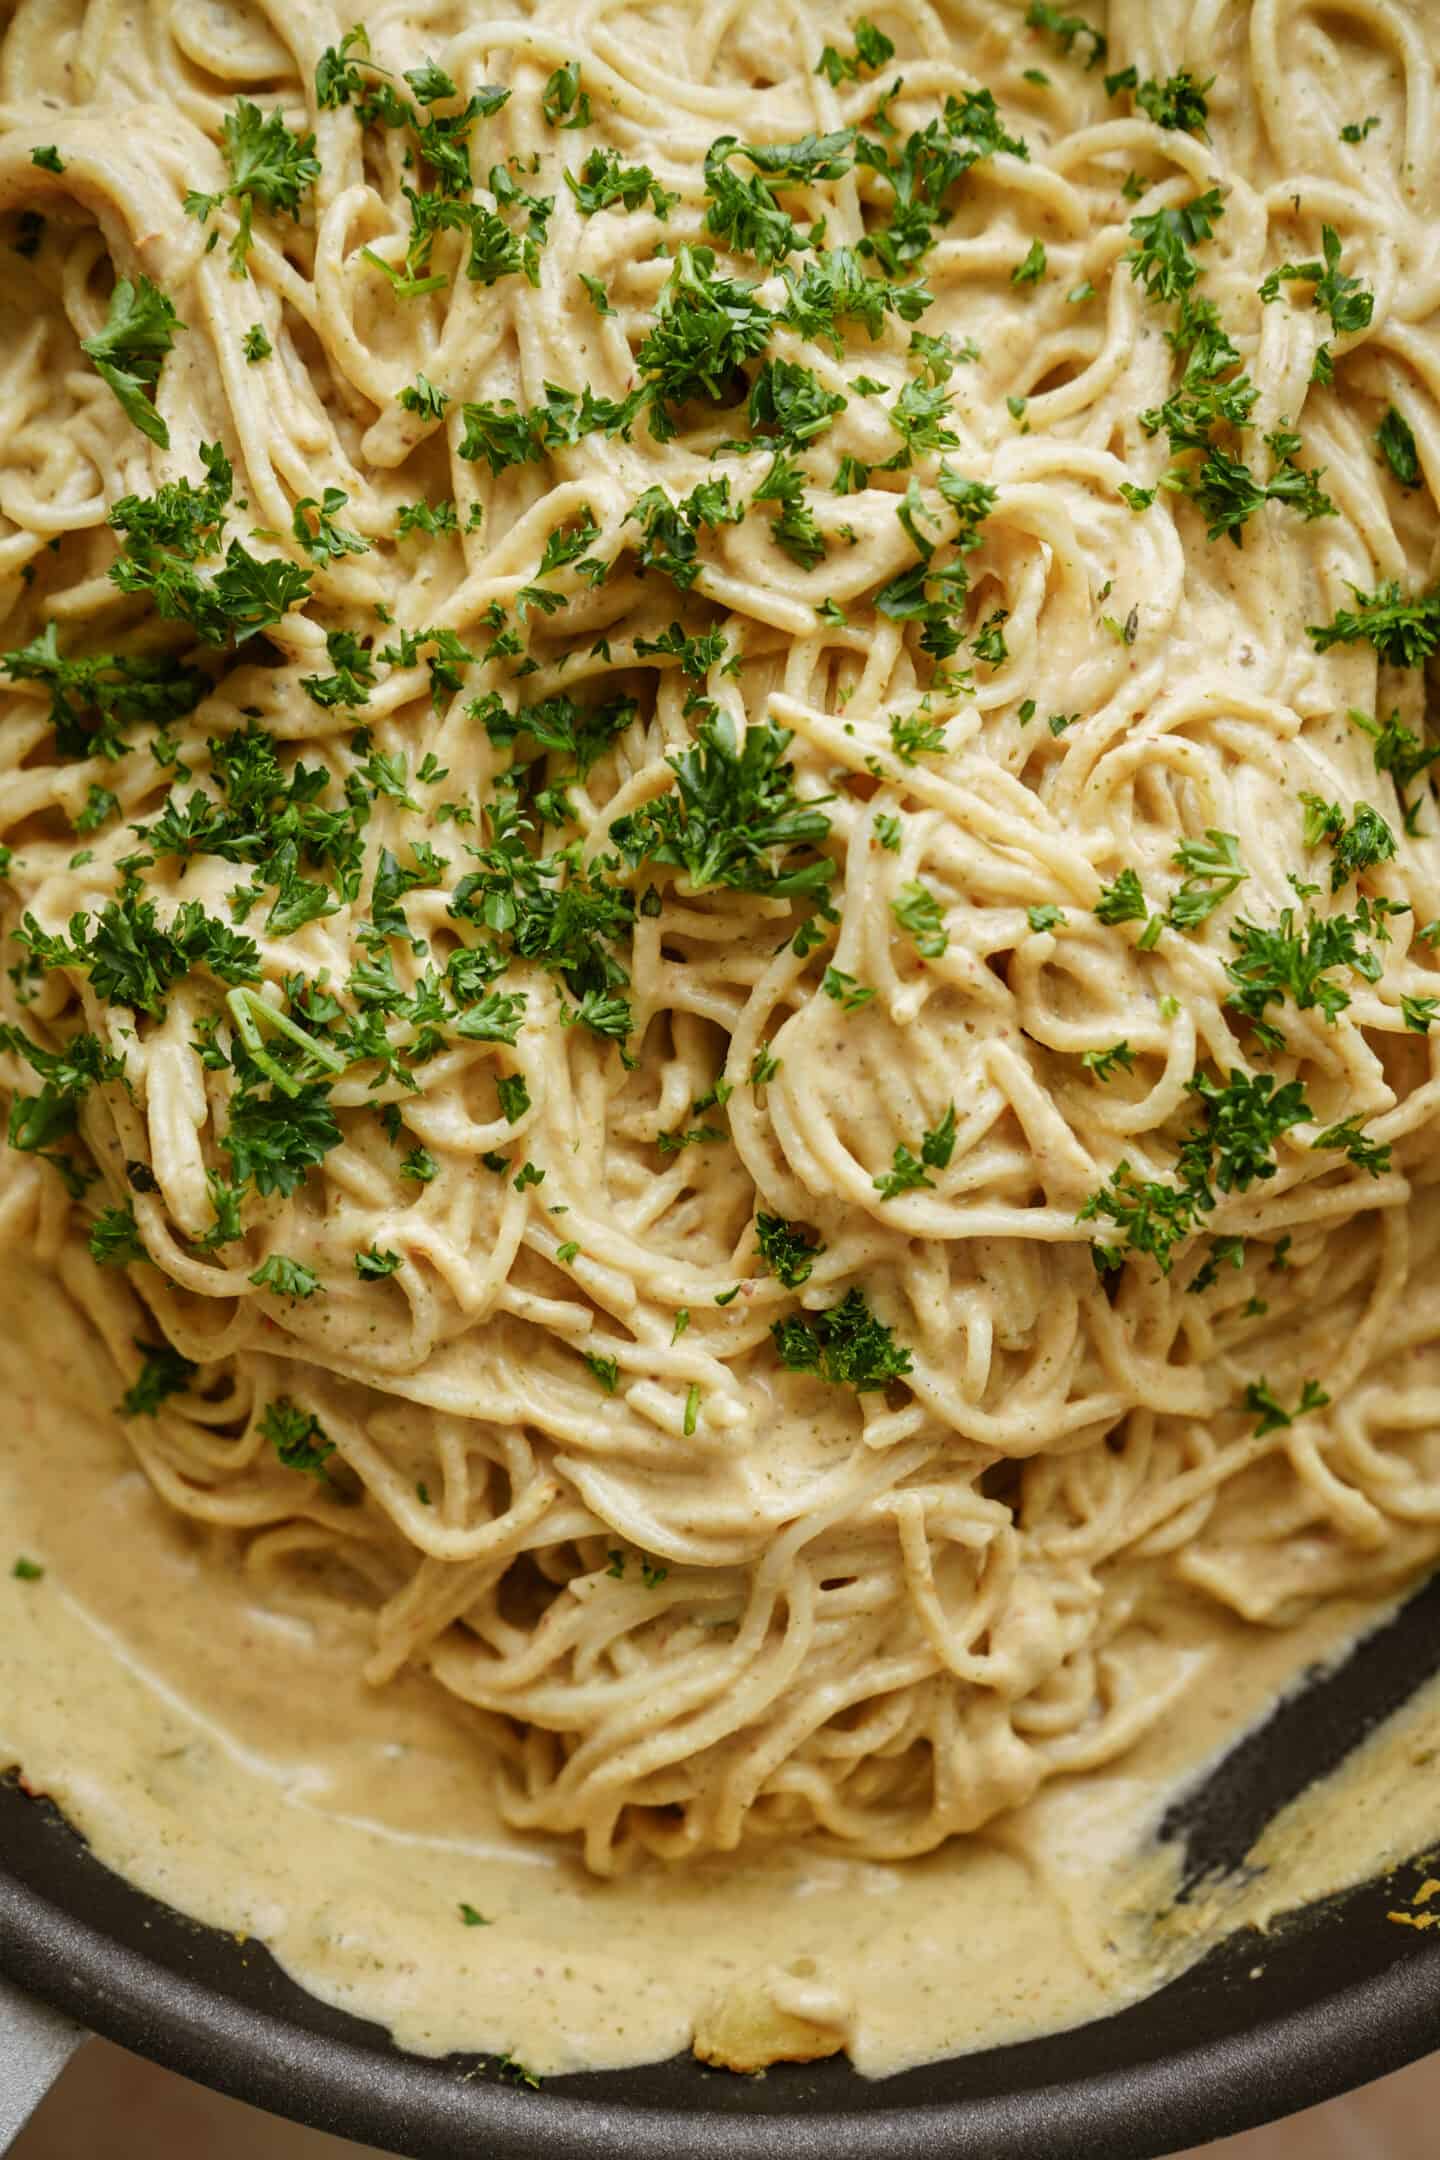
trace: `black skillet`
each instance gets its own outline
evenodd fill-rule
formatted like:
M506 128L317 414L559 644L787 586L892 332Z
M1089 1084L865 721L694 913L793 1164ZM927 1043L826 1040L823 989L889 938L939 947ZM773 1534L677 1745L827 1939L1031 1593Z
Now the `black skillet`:
M512 2084L504 2067L480 2056L429 2061L400 2053L379 2029L323 2006L287 1979L264 1950L185 1921L104 1870L54 1810L9 1783L0 1783L0 1974L85 2026L180 2072L263 2108L419 2160L790 2160L1145 2160L1249 2127L1373 2079L1440 2046L1440 1937L1389 1921L1419 1877L1408 1869L1303 1910L1264 1937L1242 1932L1146 2002L1075 2030L866 2083L841 2060L744 2079L704 2071L688 2056L641 2069L555 2078L537 2092ZM1185 1842L1187 1884L1238 1866L1264 1823L1440 1667L1440 1575L1339 1668L1280 1709L1170 1814L1166 1830ZM1440 1845L1440 1760L1436 1764L1435 1842Z

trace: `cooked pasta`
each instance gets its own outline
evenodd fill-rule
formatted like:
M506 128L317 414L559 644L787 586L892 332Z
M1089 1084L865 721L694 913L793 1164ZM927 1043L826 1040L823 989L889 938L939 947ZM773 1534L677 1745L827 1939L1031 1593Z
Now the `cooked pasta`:
M373 1612L372 1682L418 1666L448 1691L515 1825L575 1837L594 1871L813 1834L875 1858L915 1855L1126 1749L1184 1690L1149 1616L1178 1587L1273 1627L1334 1596L1392 1590L1440 1552L1440 1291L1436 1282L1440 857L1425 728L1426 664L1440 640L1433 492L1440 463L1434 24L1394 0L1113 5L1106 23L996 0L901 0L849 25L815 0L537 0L488 13L455 0L377 0L362 29L330 0L20 0L3 49L0 575L8 614L0 816L6 855L4 1236L53 1269L113 1353L129 1445L162 1500L218 1533L277 1605L344 1599Z

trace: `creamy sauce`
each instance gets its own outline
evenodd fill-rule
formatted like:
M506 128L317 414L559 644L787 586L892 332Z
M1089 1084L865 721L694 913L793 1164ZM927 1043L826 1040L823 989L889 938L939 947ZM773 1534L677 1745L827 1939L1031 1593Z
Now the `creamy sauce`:
M422 2051L509 2049L539 2072L641 2061L769 2015L873 2073L1094 2018L1151 1990L1227 1928L1372 1873L1436 1837L1433 1695L1267 1834L1246 1887L1176 1907L1177 1856L1154 1842L1167 1800L1440 1552L1440 1214L1435 1205L1440 831L1410 820L1360 711L1425 732L1423 671L1341 625L1349 587L1430 597L1437 470L1435 8L1130 6L1105 26L1135 97L999 0L885 9L908 88L816 58L839 18L816 0L550 0L377 9L373 58L394 84L421 59L511 91L476 136L474 178L508 168L557 200L531 280L409 223L416 146L315 89L350 5L20 0L4 30L0 273L0 601L16 651L49 624L69 657L120 641L106 513L187 473L207 438L234 455L226 531L287 551L305 597L222 651L168 753L201 786L249 720L350 810L358 883L242 915L269 1014L336 1075L304 1184L215 1196L251 1097L202 1044L238 1041L215 976L197 965L137 1011L84 944L1 989L7 1094L84 1022L125 1072L90 1089L80 1126L99 1178L73 1207L49 1163L3 1150L4 1311L0 1523L27 1581L0 1547L0 1757L57 1800L110 1866L187 1914L266 1943L301 1982ZM727 446L743 410L662 355L712 221L716 141L782 144L874 122L882 95L898 142L960 98L968 173L924 242L924 315L803 335L762 274L746 349L801 352L826 403L788 480ZM1 944L96 917L173 786L144 732L112 761L63 749L32 661L3 708ZM1304 1106L1225 1170L1208 1112L1234 1083L1240 911L1271 940L1304 894L1371 915L1335 1011L1261 995ZM701 685L729 726L775 725L815 849L779 850L756 888L677 868L663 830ZM626 828L642 857L608 893L581 972L628 992L598 1003L518 936L481 953L462 855L513 782L570 858L533 871L556 910ZM1250 535L1231 548L1165 408L1188 330L1154 235L1181 204L1204 233L1186 273L1234 349ZM341 1048L294 980L343 989L374 936L421 1014L445 972L445 1044ZM242 224L222 154L241 89L318 125L314 187ZM109 274L157 279L177 318L149 429L90 367ZM1127 1227L1127 1163L1169 1181L1185 1146L1215 1169L1167 1272ZM868 172L786 191L816 247L874 245L895 189ZM144 891L229 925L238 872L225 848L157 846ZM652 159L667 208L583 212L562 175L590 153ZM370 641L380 619L403 632L370 691L307 689L334 634ZM123 1434L111 1413L144 1335L194 1372ZM536 703L576 693L599 750L524 770ZM720 479L740 516L690 511L668 583L643 508ZM665 425L568 428L566 398L619 401L647 380ZM1151 117L1163 72L1216 77L1206 125ZM91 1268L86 1236L122 1203L149 1264ZM529 1736L524 1777L499 1817L488 1713ZM446 294L396 298L405 231ZM419 653L443 632L467 655L455 692ZM867 1349L823 1358L852 1291ZM522 204L506 195L484 245L520 249ZM586 86L571 124L549 126L563 64ZM326 547L306 521L335 489L345 520ZM994 149L978 83L1025 138ZM469 1026L490 967L508 1021ZM849 1859L805 1839L811 1820L844 1831ZM806 884L837 902L798 936ZM734 271L775 272L735 234Z
M1003 1825L900 1868L841 1860L801 1848L663 1873L664 1926L657 1926L657 1871L597 1883L564 1850L504 1830L488 1804L485 1747L438 1689L411 1677L371 1692L359 1678L364 1630L333 1615L308 1625L262 1609L226 1546L208 1541L156 1500L105 1408L111 1370L56 1284L10 1265L0 1278L7 1324L0 1350L8 1412L0 1461L0 1513L8 1548L45 1566L38 1583L0 1571L0 1757L57 1800L108 1866L194 1918L264 1941L294 1978L327 2001L383 2024L410 2050L509 2049L539 2073L641 2062L685 2048L701 2011L742 1982L835 2025L866 2075L1095 2018L1151 1990L1239 1919L1267 1917L1407 1857L1440 1833L1434 1777L1422 1774L1440 1742L1440 1700L1434 1693L1389 1724L1356 1764L1301 1801L1256 1850L1266 1872L1244 1892L1170 1912L1176 1857L1149 1841L1168 1796L1315 1660L1336 1655L1375 1612L1351 1603L1294 1632L1247 1629L1179 1596L1165 1622L1190 1663L1180 1710L1118 1767L1059 1781ZM465 1926L462 1901L490 1924Z

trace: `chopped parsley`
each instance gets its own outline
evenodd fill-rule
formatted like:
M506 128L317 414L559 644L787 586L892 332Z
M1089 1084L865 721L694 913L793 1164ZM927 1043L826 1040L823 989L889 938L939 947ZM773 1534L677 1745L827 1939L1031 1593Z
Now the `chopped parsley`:
M307 1265L279 1253L272 1253L249 1275L249 1281L257 1287L271 1290L277 1295L306 1301L323 1290L324 1286L318 1274Z
M1133 91L1137 103L1151 121L1164 130L1190 132L1208 141L1208 106L1205 94L1214 84L1214 76L1199 82L1184 68L1162 82L1152 79L1137 82L1134 68L1117 77L1106 77L1106 89L1113 95L1116 88L1127 88Z
M185 1392L199 1368L168 1343L158 1345L137 1339L134 1346L140 1352L142 1361L139 1373L120 1401L118 1412L122 1417L156 1416L164 1402L179 1393Z
M1047 275L1047 257L1044 245L1038 237L1033 239L1024 259L1011 270L1010 283L1016 286L1039 283Z
M255 558L238 539L231 538L221 566L212 573L198 566L218 554L225 515L233 489L233 471L221 446L201 444L200 457L207 476L200 486L184 479L164 484L152 498L122 497L110 510L108 523L124 536L120 556L108 573L121 592L145 595L161 616L186 623L205 642L219 647L271 627L310 594L310 575L288 560Z
M573 60L552 71L542 93L542 113L551 126L572 130L588 127L592 120L590 97L581 87L580 63Z
M828 888L835 866L812 852L831 829L825 811L796 797L793 770L784 758L791 734L767 721L750 728L741 739L728 712L712 710L699 726L695 747L668 758L677 787L610 825L610 833L624 860L633 867L645 861L682 867L696 889L719 886L780 896L822 898Z
M615 1395L619 1383L619 1367L615 1358L586 1352L582 1357L585 1365L606 1394Z
M825 969L821 986L823 992L847 1014L853 1013L875 998L875 988L860 985L854 976L832 965Z
M1102 63L1108 54L1108 42L1103 32L1079 15L1061 9L1048 0L1030 0L1025 19L1027 26L1047 32L1056 39L1062 52L1068 56L1079 39L1085 41L1085 65L1088 70Z
M791 1371L812 1373L833 1385L848 1385L858 1393L878 1391L912 1371L912 1353L894 1341L893 1330L874 1315L860 1288L851 1288L840 1302L816 1313L789 1316L772 1324L771 1332L781 1363Z
M681 246L660 297L647 335L636 353L636 363L653 402L652 424L663 436L674 432L673 406L695 399L720 402L736 369L762 351L771 333L772 315L754 298L755 287L720 275L712 249Z
M1099 1082L1108 1083L1119 1070L1130 1072L1135 1066L1135 1055L1126 1041L1121 1040L1104 1049L1092 1048L1081 1053L1081 1063Z
M1409 598L1403 596L1398 580L1388 580L1370 594L1352 585L1355 607L1338 610L1329 623L1308 625L1308 632L1317 652L1324 653L1335 645L1368 642L1385 662L1396 667L1419 667L1440 648L1440 585Z
M1303 927L1297 928L1293 909L1286 908L1273 925L1261 925L1242 917L1228 933L1237 956L1224 967L1231 984L1230 1005L1250 1019L1261 1041L1273 1049L1283 1046L1283 1038L1265 1018L1269 1004L1292 1001L1299 1010L1318 1009L1332 1023L1350 1003L1350 993L1334 978L1338 969L1352 968L1371 981L1378 978L1381 963L1372 950L1359 942L1363 930L1374 932L1376 919L1371 911L1322 919L1308 911Z
M1304 1381L1300 1397L1293 1411L1285 1411L1266 1381L1262 1379L1247 1386L1243 1400L1245 1410L1257 1418L1253 1436L1263 1437L1274 1431L1291 1427L1296 1419L1328 1405L1331 1399L1312 1378Z
M87 1242L91 1256L99 1265L122 1266L146 1261L149 1256L140 1235L132 1203L128 1201L120 1205L103 1209L91 1227Z
M836 88L844 80L858 81L864 72L875 72L894 56L894 43L863 15L856 19L852 31L855 49L853 54L843 55L827 43L814 72L825 77Z
M1281 265L1267 275L1259 289L1262 300L1268 303L1277 298L1282 284L1292 282L1311 283L1313 308L1327 314L1337 335L1368 328L1373 315L1374 295L1358 278L1340 272L1341 244L1338 234L1329 224L1322 226L1323 259Z
M253 237L254 205L296 218L304 195L321 173L314 133L293 133L278 110L267 113L242 96L221 124L222 147L230 177L229 186L218 194L186 193L184 211L204 223L226 199L239 203L238 227L228 253L234 274L245 276Z
M625 212L632 212L648 199L658 219L664 221L679 198L664 189L647 166L624 166L616 152L598 147L590 152L577 175L566 170L565 180L581 213L588 217L618 204Z
M187 715L210 688L205 676L172 660L109 654L65 657L60 653L56 623L52 620L28 645L0 656L0 665L12 681L33 681L49 689L56 751L62 758L118 757L128 745L131 725L148 724L162 728Z
M800 1289L810 1278L815 1260L825 1251L824 1245L811 1240L810 1234L801 1226L776 1215L760 1212L756 1218L757 1247L760 1256L783 1287L792 1290Z
M1375 434L1375 442L1391 471L1405 488L1419 488L1422 479L1415 436L1409 424L1392 404L1387 410Z
M280 1464L287 1469L328 1480L327 1462L336 1451L317 1417L287 1396L280 1396L266 1405L259 1422L262 1435L273 1447Z
M942 909L934 894L919 881L912 881L902 886L898 899L891 902L891 912L898 926L910 934L919 952L927 958L940 958L948 948L949 938Z
M170 445L169 429L153 401L163 361L172 348L174 331L183 327L171 300L143 273L133 281L121 277L113 287L105 327L80 345L131 421L150 440L166 450Z

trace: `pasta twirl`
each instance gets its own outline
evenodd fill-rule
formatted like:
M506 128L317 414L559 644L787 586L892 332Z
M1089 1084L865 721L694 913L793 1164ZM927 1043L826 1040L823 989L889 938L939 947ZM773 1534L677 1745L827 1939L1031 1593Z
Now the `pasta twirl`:
M264 1598L356 1602L374 1614L370 1679L428 1669L484 1742L515 1825L575 1837L595 1871L814 1834L876 1859L917 1854L1128 1748L1185 1684L1149 1619L1177 1583L1262 1626L1405 1582L1440 1551L1435 1173L1440 857L1426 773L1425 664L1437 645L1433 37L1403 6L1114 7L1103 29L987 1L893 5L843 31L819 5L377 5L362 31L333 6L22 5L4 36L0 571L9 608L0 814L7 855L5 1232L53 1267L113 1351L131 1446L164 1500L240 1544Z

